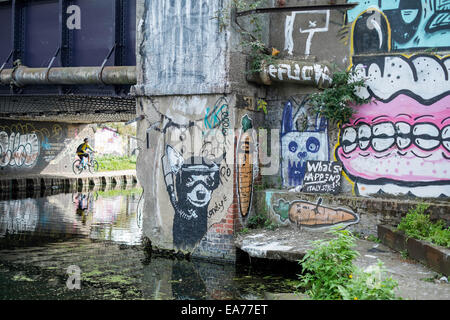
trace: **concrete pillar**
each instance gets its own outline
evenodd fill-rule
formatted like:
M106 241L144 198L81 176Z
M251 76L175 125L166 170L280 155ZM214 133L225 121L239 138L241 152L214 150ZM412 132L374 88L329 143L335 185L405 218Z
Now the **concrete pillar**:
M253 182L258 172L258 157L256 151L257 136L255 130L261 125L264 114L256 108L258 97L264 97L264 92L260 87L245 81L246 57L239 46L240 38L231 26L231 20L222 29L219 20L214 18L219 10L229 7L231 1L190 0L168 3L161 0L148 0L138 3L137 56L137 85L132 89L137 98L137 114L146 117L137 123L137 137L139 152L137 163L137 174L139 182L144 189L143 232L153 246L159 249L173 250L201 258L234 262L236 258L234 235L252 214L253 193Z

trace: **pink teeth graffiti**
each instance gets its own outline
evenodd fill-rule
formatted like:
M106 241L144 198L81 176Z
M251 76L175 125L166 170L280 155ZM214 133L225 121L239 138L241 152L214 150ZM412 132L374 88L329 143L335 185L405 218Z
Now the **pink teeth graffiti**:
M367 86L358 90L358 95L365 98L373 98L371 103L356 108L356 113L349 123L343 126L339 135L339 142L335 149L335 158L342 162L344 172L354 185L355 193L366 196L379 193L411 195L419 197L450 197L450 57L422 53L429 49L433 51L449 47L449 0L414 1L410 0L393 1L389 0L368 0L362 2L348 12L347 18L351 25L350 46L351 52L350 67L355 73L355 80L364 79ZM406 49L408 52L421 51L416 54L399 54Z
M349 123L342 127L335 153L336 159L342 162L346 175L355 185L355 192L360 195L369 195L379 193L402 194L410 194L420 197L429 197L450 196L450 112L449 59L440 59L434 56L419 55L408 58L401 56L389 56L373 59L366 57L364 66L361 60L354 68L360 76L368 77L367 88L359 92L360 96L373 97L378 100L356 108L357 112Z

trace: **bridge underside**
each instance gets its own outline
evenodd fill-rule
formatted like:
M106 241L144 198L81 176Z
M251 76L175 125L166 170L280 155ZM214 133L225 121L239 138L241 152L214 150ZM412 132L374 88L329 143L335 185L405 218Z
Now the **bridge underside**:
M94 96L66 95L14 95L12 96L0 96L0 119L21 120L46 121L52 121L74 123L92 123L121 122L128 121L136 117L136 102L134 97Z
M135 99L129 96L131 86L136 84L136 0L48 0L44 1L28 0L0 0L0 119L57 122L80 124L128 121L136 117Z

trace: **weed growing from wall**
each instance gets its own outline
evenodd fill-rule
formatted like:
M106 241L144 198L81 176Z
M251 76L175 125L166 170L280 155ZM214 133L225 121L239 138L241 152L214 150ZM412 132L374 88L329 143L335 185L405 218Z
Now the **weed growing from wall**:
M266 215L262 214L255 214L248 219L247 224L247 228L252 229L256 229L265 228L263 229L273 230L277 228L277 225L269 219Z
M309 99L309 103L314 111L319 114L320 117L324 117L334 124L339 123L343 124L348 123L355 112L353 107L366 104L371 100L369 99L363 99L356 94L358 89L365 86L365 80L363 79L356 81L353 80L355 75L353 71L338 71L333 74L331 86L320 92L312 94Z

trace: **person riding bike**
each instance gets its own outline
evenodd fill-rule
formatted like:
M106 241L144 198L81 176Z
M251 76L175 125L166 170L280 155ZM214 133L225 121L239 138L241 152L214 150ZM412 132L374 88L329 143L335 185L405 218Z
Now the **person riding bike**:
M77 154L81 161L82 164L83 162L83 158L86 157L87 157L88 162L87 162L89 165L90 161L90 154L86 151L90 150L95 153L96 151L88 144L89 140L90 139L86 138L84 139L84 143L79 145L76 151Z

